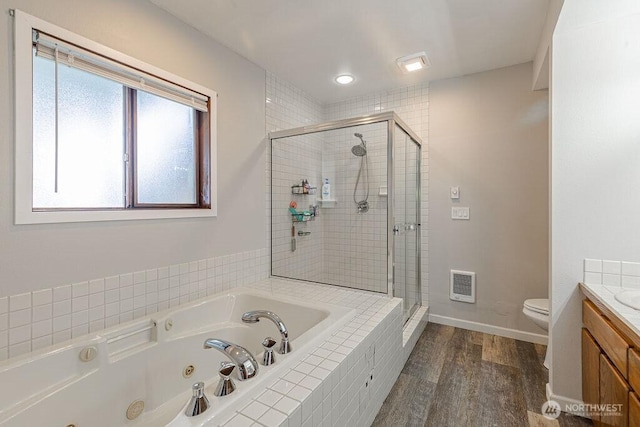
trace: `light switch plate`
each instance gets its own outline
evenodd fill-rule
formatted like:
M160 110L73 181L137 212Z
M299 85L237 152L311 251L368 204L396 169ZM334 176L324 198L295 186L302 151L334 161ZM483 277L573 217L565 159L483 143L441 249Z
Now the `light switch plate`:
M468 207L452 207L451 214L451 218L455 220L469 220L470 218L470 208Z
M450 198L454 200L459 200L460 198L460 190L458 186L454 186L450 187Z

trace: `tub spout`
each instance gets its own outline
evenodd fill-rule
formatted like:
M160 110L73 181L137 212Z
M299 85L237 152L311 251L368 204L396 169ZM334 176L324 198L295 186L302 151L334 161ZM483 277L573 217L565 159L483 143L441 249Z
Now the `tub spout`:
M258 363L252 354L247 350L239 345L214 338L206 339L203 346L206 349L213 348L225 354L235 364L239 381L243 381L249 379L257 375L258 371Z
M278 328L282 339L280 344L279 353L282 354L286 354L292 351L292 349L288 337L288 331L280 317L271 311L261 310L248 311L242 315L242 321L246 323L254 323L258 322L260 318L266 318L272 321Z

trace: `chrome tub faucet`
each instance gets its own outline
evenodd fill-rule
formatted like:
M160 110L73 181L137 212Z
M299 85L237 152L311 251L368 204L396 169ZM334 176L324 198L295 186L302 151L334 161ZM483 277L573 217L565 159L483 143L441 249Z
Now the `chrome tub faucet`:
M252 354L242 346L214 338L210 338L205 341L203 347L206 349L213 348L225 354L233 363L236 367L238 379L242 381L252 378L258 374L258 363Z
M286 354L292 351L292 348L288 338L288 331L280 317L271 311L263 310L256 310L247 312L242 315L242 321L246 323L258 323L260 318L266 318L270 320L278 327L281 337L281 341L279 351L280 354Z

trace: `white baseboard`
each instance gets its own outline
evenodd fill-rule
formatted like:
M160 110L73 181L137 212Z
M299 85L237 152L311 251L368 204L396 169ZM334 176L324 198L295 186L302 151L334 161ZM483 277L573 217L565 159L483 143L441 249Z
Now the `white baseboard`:
M585 403L583 401L569 398L562 396L553 394L550 383L546 383L546 394L547 400L552 400L558 403L560 407L563 412L568 413L579 416L584 417L586 416L584 412L580 411L580 407ZM572 410L573 407L576 410Z
M507 328L476 322L458 319L439 315L429 314L429 322L457 327L464 329L496 335L519 340L534 343L546 345L548 344L548 337L545 335L528 332Z

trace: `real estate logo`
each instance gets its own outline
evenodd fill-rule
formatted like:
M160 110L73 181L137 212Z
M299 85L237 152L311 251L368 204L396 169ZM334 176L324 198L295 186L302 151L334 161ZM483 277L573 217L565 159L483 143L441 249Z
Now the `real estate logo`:
M559 403L552 400L548 400L543 404L541 409L542 415L546 418L551 420L556 419L560 416L561 411L561 407Z

